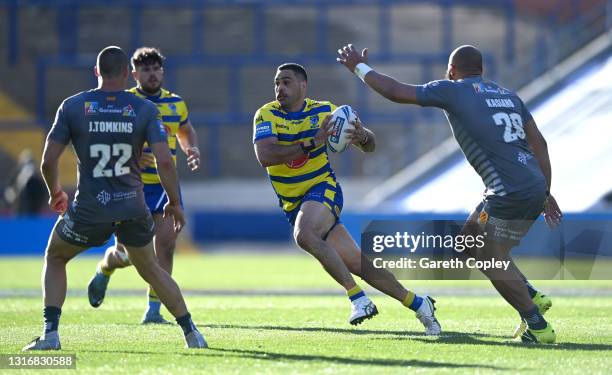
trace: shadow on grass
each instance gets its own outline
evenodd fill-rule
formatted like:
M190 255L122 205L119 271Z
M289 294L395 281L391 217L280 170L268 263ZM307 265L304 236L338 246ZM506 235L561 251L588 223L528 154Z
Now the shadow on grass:
M224 324L202 324L197 326L202 328L223 329L241 329L264 330L294 331L299 332L317 332L340 333L355 335L387 335L403 337L422 336L424 335L423 331L395 330L373 330L354 328L355 329L345 328L319 327L296 327L282 326L260 325L246 325ZM506 338L506 336L501 336L475 332L476 333L469 333L469 335L477 337L500 338ZM467 335L465 333L450 331L444 331L444 335Z
M277 331L314 332L342 333L354 335L370 335L393 336L393 339L418 341L430 344L458 344L512 347L534 349L581 351L597 351L612 350L612 344L603 344L573 343L567 342L548 345L532 344L526 344L519 341L512 341L508 336L496 335L475 332L470 333L451 331L443 331L442 335L438 337L425 337L422 331L401 331L335 328L327 327L300 327L257 325L215 324L204 324L198 326L202 328L222 329L272 330ZM480 338L503 339L506 341L484 340Z
M414 360L398 360L382 358L351 358L334 356L280 353L256 350L227 349L217 348L212 348L208 351L223 353L223 356L232 355L237 355L244 358L275 361L314 361L337 364L350 365L362 365L396 367L405 367L407 366L433 368L477 368L491 370L506 370L506 368L496 366L475 364L464 364L441 362Z
M241 359L251 359L273 361L288 361L321 362L333 364L348 365L360 365L390 367L405 367L410 366L414 367L437 368L466 369L509 370L508 368L490 365L472 364L463 364L432 361L416 360L401 360L382 358L357 358L334 356L307 354L300 354L282 353L259 350L233 349L219 348L212 348L207 349L175 352L165 351L144 351L112 349L106 350L81 350L80 353L113 353L141 355L152 355L169 356L176 355L192 357L197 356L226 358L231 357Z
M435 339L419 337L412 337L410 340L433 344L471 345L477 345L522 348L528 349L551 350L582 351L608 351L612 350L612 344L569 343L571 342L552 344L526 344L519 341L511 341L508 337L506 341L498 341L482 340L471 334L452 332L447 333Z

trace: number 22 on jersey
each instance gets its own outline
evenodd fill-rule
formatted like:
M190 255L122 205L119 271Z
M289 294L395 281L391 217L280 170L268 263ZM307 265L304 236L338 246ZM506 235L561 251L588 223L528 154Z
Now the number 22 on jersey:
M90 146L90 157L99 159L97 164L93 170L93 178L120 176L128 174L130 171L129 167L125 166L132 154L132 145L123 143L112 144L114 145L100 144L94 144ZM112 152L112 156L116 157L119 156L115 164L113 169L105 169L111 158L111 150Z

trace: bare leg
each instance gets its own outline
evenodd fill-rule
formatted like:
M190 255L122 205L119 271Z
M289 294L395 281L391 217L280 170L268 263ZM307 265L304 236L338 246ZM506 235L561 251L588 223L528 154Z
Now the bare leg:
M326 206L321 203L313 201L306 201L302 205L297 217L294 232L294 238L298 246L312 255L320 262L329 275L348 291L356 286L356 284L350 272L339 255L337 251L322 239L326 232L333 226L335 219L333 215Z
M466 250L466 255L481 259L491 259L512 261L507 271L497 270L483 272L490 280L492 284L501 296L512 306L519 311L526 311L534 306L528 291L527 286L528 280L520 271L512 259L509 254L512 247L508 245L487 241L486 246L480 250L475 248ZM482 234L478 221L479 212L475 210L469 216L462 230L462 234L467 235L477 235Z
M65 300L67 285L66 264L79 253L87 249L87 248L68 243L60 238L54 230L53 230L49 240L45 254L45 259L42 273L43 295L43 302L45 306L52 306L61 308Z
M330 233L327 238L327 243L336 250L351 273L360 277L370 285L376 289L393 298L401 302L404 301L409 292L404 288L390 272L384 269L379 269L374 267L371 262L361 251L344 226L339 223Z
M136 268L141 277L154 288L161 301L174 317L179 317L183 316L188 313L186 305L180 290L176 283L166 271L161 268L156 259L152 243L150 243L144 247L126 247L130 261Z

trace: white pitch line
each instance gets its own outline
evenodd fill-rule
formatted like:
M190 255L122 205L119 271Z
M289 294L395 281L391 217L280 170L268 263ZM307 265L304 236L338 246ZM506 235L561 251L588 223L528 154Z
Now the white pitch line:
M272 296L284 297L299 296L310 296L314 297L325 296L344 296L343 291L328 289L299 289L214 289L186 290L182 291L185 296L234 296L249 297ZM419 288L424 292L436 297L452 297L456 296L469 297L487 297L496 296L497 292L492 288L481 288L477 287L471 288L434 287L430 288ZM612 297L612 289L602 288L588 288L545 288L547 295L562 297ZM42 296L40 289L6 289L0 291L0 298L26 298ZM110 289L107 294L113 296L139 296L144 293L144 289ZM83 297L87 295L86 290L69 290L67 294L71 297ZM368 294L377 295L383 294L375 290L367 290Z

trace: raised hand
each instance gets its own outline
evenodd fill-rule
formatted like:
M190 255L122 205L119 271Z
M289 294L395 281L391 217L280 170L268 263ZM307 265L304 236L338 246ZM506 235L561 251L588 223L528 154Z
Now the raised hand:
M337 57L337 61L345 66L352 72L354 72L356 66L360 63L367 63L368 57L368 51L365 47L360 54L351 43L347 45L343 47L338 50L339 57Z

